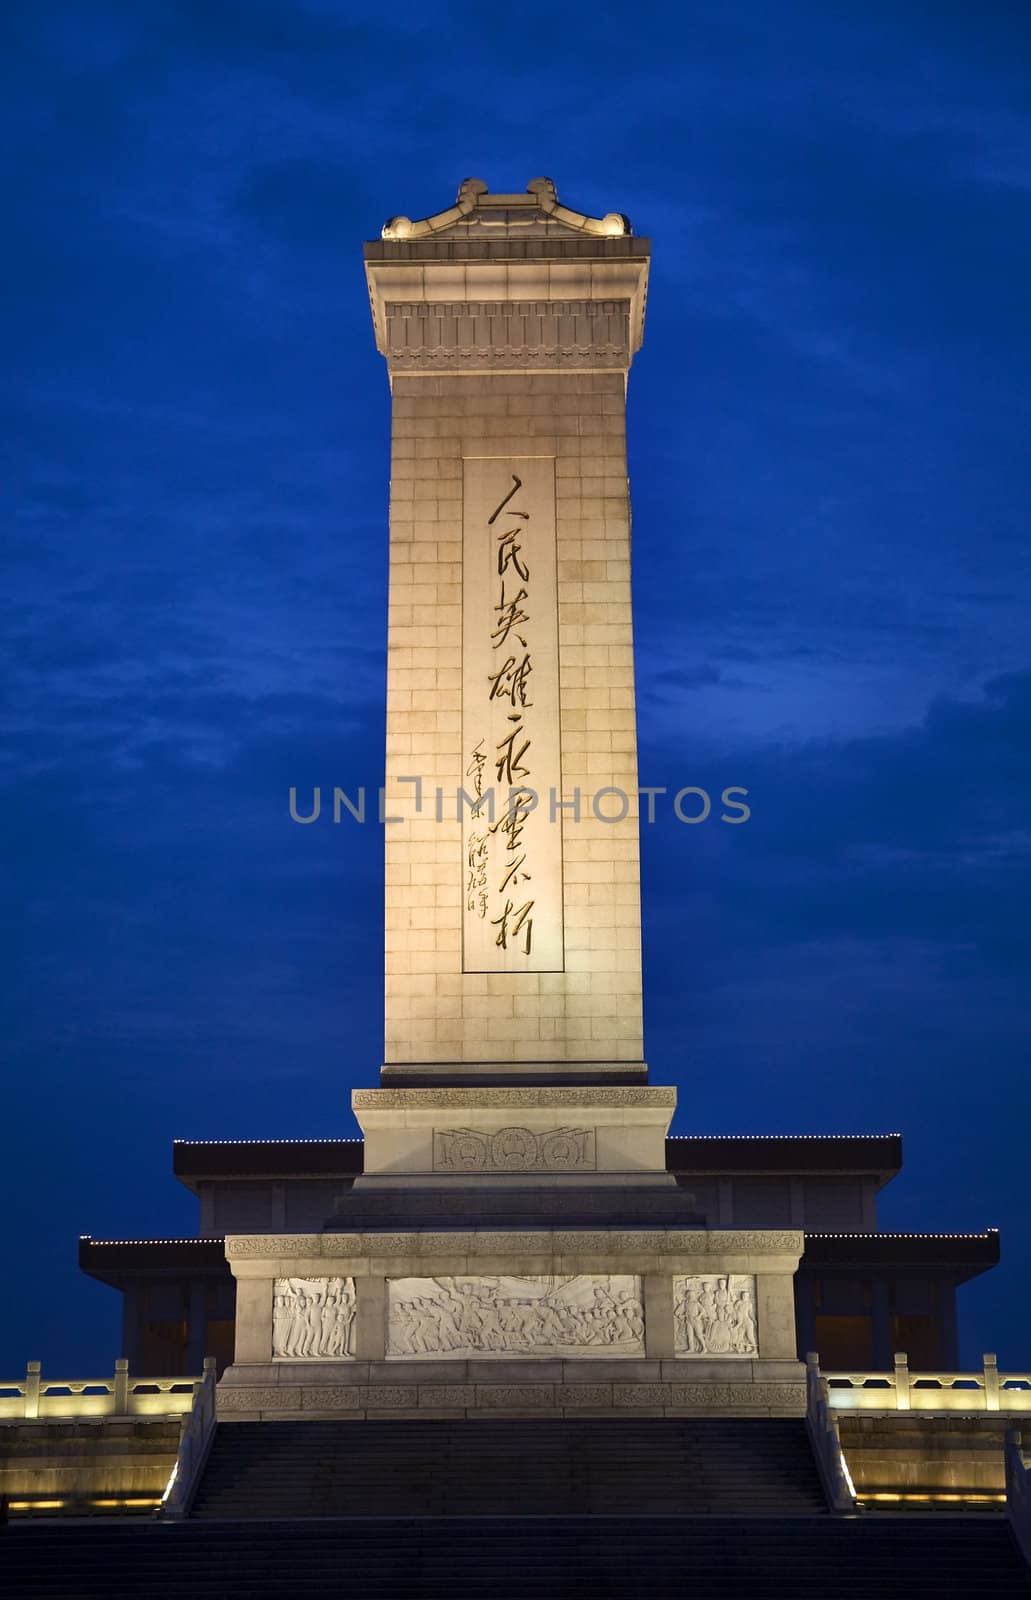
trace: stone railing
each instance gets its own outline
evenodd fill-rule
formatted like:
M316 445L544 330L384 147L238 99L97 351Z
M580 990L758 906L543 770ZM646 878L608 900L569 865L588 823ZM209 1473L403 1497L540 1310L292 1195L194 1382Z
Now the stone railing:
M1005 1444L1005 1466L1007 1511L1014 1534L1026 1562L1031 1566L1031 1469L1025 1461L1021 1448L1022 1438L1020 1430L1007 1430Z
M807 1428L821 1480L831 1508L838 1512L853 1512L856 1507L856 1494L841 1447L836 1420L830 1404L827 1380L820 1372L817 1354L809 1353L806 1358L807 1394Z
M204 1360L204 1374L197 1386L191 1410L183 1421L177 1458L165 1489L157 1514L161 1519L177 1520L187 1516L210 1450L216 1427L216 1361L209 1357Z
M127 1360L118 1359L113 1377L76 1379L42 1379L40 1361L29 1361L24 1379L0 1380L0 1422L28 1420L66 1420L119 1416L151 1417L187 1414L193 1406L195 1393L204 1380L194 1377L129 1377Z
M984 1354L982 1372L910 1371L906 1353L895 1353L894 1370L859 1372L828 1371L822 1374L828 1385L829 1403L834 1410L891 1410L973 1412L1031 1412L1031 1373L1000 1374L995 1354Z

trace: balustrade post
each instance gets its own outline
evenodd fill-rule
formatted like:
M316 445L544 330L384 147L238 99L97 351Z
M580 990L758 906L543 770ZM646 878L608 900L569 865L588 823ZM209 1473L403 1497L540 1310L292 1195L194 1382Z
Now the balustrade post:
M37 1360L27 1362L23 1417L28 1418L37 1418L39 1414L39 1407L41 1362Z
M129 1410L128 1383L128 1358L117 1358L115 1363L114 1386L114 1414L119 1415L126 1415Z
M907 1411L911 1408L910 1393L910 1375L907 1352L894 1352L894 1367L896 1398L896 1409Z
M1005 1463L1006 1509L1011 1528L1026 1562L1031 1566L1031 1493L1028 1488L1031 1475L1022 1455L1022 1432L1017 1429L1008 1429L1005 1435Z
M1000 1385L997 1361L997 1356L993 1353L984 1353L983 1358L985 1402L986 1411L1000 1411Z

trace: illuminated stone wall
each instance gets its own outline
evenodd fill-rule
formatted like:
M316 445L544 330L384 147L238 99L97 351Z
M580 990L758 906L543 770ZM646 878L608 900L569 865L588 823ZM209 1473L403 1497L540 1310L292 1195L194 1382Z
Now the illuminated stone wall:
M538 242L500 220L487 245L386 243L367 264L380 346L387 357L393 389L386 813L386 876L386 1067L405 1064L596 1065L598 1073L643 1066L637 781L625 416L626 373L641 321L648 243L633 238L584 240L569 227ZM495 831L456 798L489 786L496 792ZM537 812L511 821L511 790L536 792ZM507 233L520 239L519 265L501 264ZM473 223L495 197L479 194Z

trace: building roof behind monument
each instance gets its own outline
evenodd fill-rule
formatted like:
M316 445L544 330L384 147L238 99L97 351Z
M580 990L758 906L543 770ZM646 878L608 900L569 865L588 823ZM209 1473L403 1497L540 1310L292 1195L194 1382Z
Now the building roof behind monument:
M417 222L401 215L389 219L382 228L382 239L394 241L416 241L438 235L496 237L517 236L544 238L551 236L575 234L606 238L627 237L633 232L627 216L612 212L599 219L568 207L559 202L554 181L542 176L531 181L525 194L491 193L484 180L469 178L461 183L455 205Z

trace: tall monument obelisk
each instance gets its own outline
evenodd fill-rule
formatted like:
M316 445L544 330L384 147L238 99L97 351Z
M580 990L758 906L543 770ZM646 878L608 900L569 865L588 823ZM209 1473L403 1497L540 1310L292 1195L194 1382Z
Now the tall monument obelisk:
M619 214L594 219L560 205L552 181L537 178L524 194L491 194L478 179L463 182L455 207L420 222L394 217L364 253L378 347L387 359L393 395L386 788L386 879L385 1084L643 1082L638 821L625 408L627 372L642 335L650 247Z
M708 1230L667 1168L665 1138L677 1099L673 1087L648 1086L642 1048L639 867L625 426L626 374L642 333L649 250L620 215L592 218L559 205L552 182L538 178L523 195L492 194L477 180L463 183L455 207L418 223L395 217L365 252L376 337L388 363L393 394L386 812L386 1046L380 1087L351 1093L364 1138L363 1170L316 1234L228 1236L225 1249L237 1282L237 1357L221 1383L220 1402L236 1416L457 1416L710 1411L800 1413L806 1392L794 1349L792 1279L803 1243L800 1232Z

